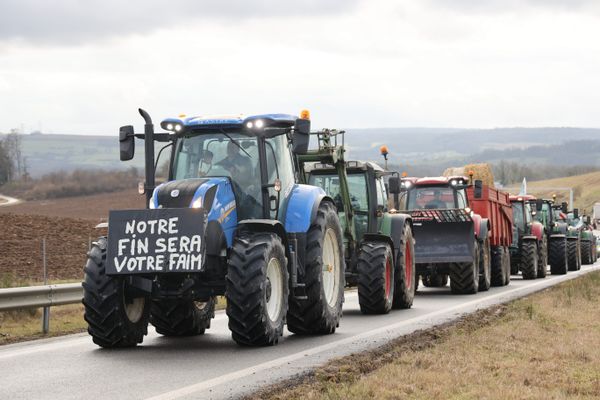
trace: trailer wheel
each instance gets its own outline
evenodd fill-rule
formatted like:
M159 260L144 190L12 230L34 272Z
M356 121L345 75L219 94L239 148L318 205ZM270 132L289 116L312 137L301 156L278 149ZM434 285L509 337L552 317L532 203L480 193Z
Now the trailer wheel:
M582 264L586 265L593 264L593 257L591 245L591 241L587 240L582 240L581 242L581 246Z
M448 275L446 274L428 274L430 275L423 276L423 285L427 287L445 287L448 283Z
M567 253L567 242L566 238L551 238L549 245L549 259L551 270L551 274L555 275L557 274L561 275L566 274L568 270Z
M579 240L567 240L568 252L568 271L576 271L580 269L581 263L579 244Z
M470 263L455 263L450 269L450 284L452 293L459 294L475 294L478 292L479 280L480 251L478 241L475 239L473 254L474 260Z
M542 240L539 250L538 261L538 269L537 278L545 278L547 274L548 256L548 244L546 235L544 233Z
M385 314L391 311L394 294L394 278L395 276L392 250L388 244L380 242L364 242L361 247L357 265L358 275L358 295L361 312L365 314Z
M480 265L479 286L478 291L486 291L490 289L491 283L491 260L489 239L486 238L482 245L480 249Z
M416 273L416 267L414 253L414 243L412 229L409 224L405 224L401 245L398 253L396 262L395 285L393 303L393 308L398 309L407 309L412 307L415 294L418 287L419 277Z
M304 283L307 299L303 300L290 296L290 305L287 316L288 330L297 334L327 334L335 332L342 314L342 306L344 298L345 261L344 257L342 233L337 213L332 203L323 201L319 206L316 217L307 234L304 276L300 281Z
M279 236L274 233L244 233L237 237L234 241L228 263L228 270L226 280L226 295L227 303L226 312L229 318L229 328L235 341L242 345L276 345L283 332L288 303L289 287L287 260L284 247Z
M510 251L508 247L504 247L503 249L504 255L504 265L506 277L505 278L505 285L509 284L511 280L511 268Z
M538 268L538 246L536 241L532 240L524 240L522 244L521 251L521 267L522 275L523 279L528 280L537 278Z
M88 324L88 331L97 345L107 348L124 347L132 347L143 341L143 337L147 334L147 329L150 309L148 296L134 294L134 290L129 287L125 278L121 277L107 276L105 269L107 239L102 236L92 247L88 254L88 259L84 270L85 274L83 285L84 292L83 303L85 307L84 318Z
M191 300L184 301L174 300L153 300L151 306L150 323L155 326L157 332L162 335L167 336L191 336L204 334L205 330L210 328L211 319L214 318L214 313L216 301L214 297L210 297L206 302L199 302Z
M491 286L502 286L506 284L506 265L504 252L504 248L500 247L494 246L491 251Z

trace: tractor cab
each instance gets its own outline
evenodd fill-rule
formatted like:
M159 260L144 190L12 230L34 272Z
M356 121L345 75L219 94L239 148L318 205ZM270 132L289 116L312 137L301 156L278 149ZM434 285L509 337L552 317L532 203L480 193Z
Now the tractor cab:
M468 209L468 203L466 191L468 185L468 178L461 176L454 176L450 177L429 177L419 178L405 177L400 181L401 192L399 208L406 210L427 210L434 209L438 210L459 209Z
M333 165L322 163L308 163L304 166L305 172L308 176L308 184L322 188L333 198L338 210L343 228L345 223L344 210L351 209L354 215L352 219L357 241L361 241L366 232L375 232L380 231L383 213L387 211L387 202L388 196L383 177L392 174L385 171L378 165L372 162L354 161L346 161L346 176L350 197L350 204L344 207L344 197L341 192L341 179L336 169Z
M518 245L518 234L526 234L530 233L532 224L534 220L538 220L537 210L532 207L532 203L535 203L537 197L530 195L511 195L510 200L513 211L514 228L513 239L513 245Z

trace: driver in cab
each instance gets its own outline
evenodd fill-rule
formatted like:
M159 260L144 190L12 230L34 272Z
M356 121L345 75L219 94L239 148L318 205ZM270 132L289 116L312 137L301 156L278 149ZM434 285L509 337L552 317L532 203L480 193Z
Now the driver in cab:
M442 201L441 199L442 195L442 191L438 189L433 191L433 196L434 198L425 205L425 209L442 209L447 207L446 202Z
M232 177L235 177L238 182L242 182L250 180L252 167L250 159L246 156L240 154L241 147L239 143L233 140L230 140L227 145L227 156L217 163L229 171Z

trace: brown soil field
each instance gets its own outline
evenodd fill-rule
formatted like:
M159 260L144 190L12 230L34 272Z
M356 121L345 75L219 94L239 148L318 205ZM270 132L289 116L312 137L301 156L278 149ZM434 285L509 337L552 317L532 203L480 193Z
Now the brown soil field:
M47 276L49 280L69 280L83 278L83 269L90 240L105 233L106 230L93 229L96 223L89 220L28 215L0 214L0 286L20 286L30 284L38 284L43 281L43 267L42 244L45 237L46 245Z
M38 215L56 217L77 218L98 221L105 221L108 216L108 211L112 209L133 209L145 207L145 197L138 194L136 190L129 190L103 194L56 199L29 201L10 206L0 207L0 214Z

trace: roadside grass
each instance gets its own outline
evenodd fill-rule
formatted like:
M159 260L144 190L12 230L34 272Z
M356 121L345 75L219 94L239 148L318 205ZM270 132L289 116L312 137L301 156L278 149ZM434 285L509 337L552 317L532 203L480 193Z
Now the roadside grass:
M595 272L516 301L467 316L457 322L411 334L379 349L338 359L295 381L288 381L254 394L251 399L418 399L600 399L600 308L597 303L600 296L600 272Z
M83 320L84 308L82 304L67 305L52 307L50 309L50 329L48 334L42 334L42 309L36 309L20 310L5 312L0 312L0 345L76 333L85 332L87 329L87 323ZM220 310L225 308L226 302L224 297L219 296L216 309Z

